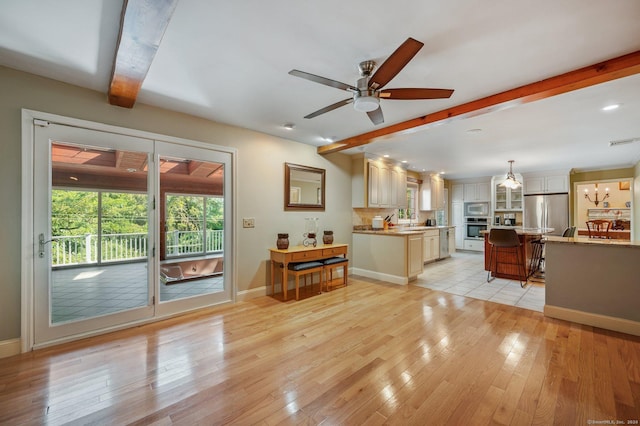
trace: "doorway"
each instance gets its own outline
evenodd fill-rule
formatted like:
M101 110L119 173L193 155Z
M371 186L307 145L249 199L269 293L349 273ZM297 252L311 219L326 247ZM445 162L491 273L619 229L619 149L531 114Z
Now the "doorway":
M576 197L575 201L574 222L577 228L577 236L588 236L586 221L603 220L610 222L610 229L607 234L608 238L627 240L631 239L633 225L632 204L632 179L616 179L610 180L575 182L575 191Z
M25 264L30 270L23 281L23 330L27 330L23 350L99 333L233 300L232 166L233 152L190 141L165 141L154 135L117 128L91 128L91 123L78 126L76 120L53 116L46 120L35 118L36 113L24 112L32 120L30 137L23 138L33 159L31 193L23 189L23 197L30 197L32 206L24 220L32 220L32 226L22 226L33 243L33 250L26 254Z

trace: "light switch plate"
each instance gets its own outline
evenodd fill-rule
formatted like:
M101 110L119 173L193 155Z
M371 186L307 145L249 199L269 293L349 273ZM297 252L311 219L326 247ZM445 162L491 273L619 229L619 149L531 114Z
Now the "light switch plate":
M243 228L254 228L255 226L255 218L243 218Z

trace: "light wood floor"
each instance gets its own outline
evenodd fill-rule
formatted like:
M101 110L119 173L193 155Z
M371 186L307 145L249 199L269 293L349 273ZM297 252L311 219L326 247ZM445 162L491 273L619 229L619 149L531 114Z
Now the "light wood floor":
M585 425L590 421L637 421L640 417L640 338L546 318L538 312L413 286L393 286L352 277L348 287L286 303L267 297L0 360L0 424L58 424L68 422L80 424L318 424L333 425L416 424L498 424Z

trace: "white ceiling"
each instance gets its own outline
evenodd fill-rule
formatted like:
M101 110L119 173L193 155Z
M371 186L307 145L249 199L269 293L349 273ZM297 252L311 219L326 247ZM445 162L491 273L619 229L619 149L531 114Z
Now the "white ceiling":
M342 139L450 107L626 54L640 50L640 0L498 0L494 1L468 0L349 1L251 0L234 1L180 0L140 93L138 101L318 146L329 143L324 138ZM407 160L411 169L443 171L448 179L503 174L512 158L516 172L568 169L588 170L603 168L630 167L640 160L640 142L610 148L607 141L640 137L640 74L551 98L398 136L348 151L388 154L395 160ZM36 0L6 0L0 8L0 64L107 93L116 44L122 2L113 0L61 0L53 3ZM375 127L365 115L348 105L308 121L305 115L350 96L347 92L288 75L294 68L354 85L358 76L357 63L371 58L380 64L409 36L421 41L426 45L386 88L427 87L456 89L451 99L416 101L381 100L386 123ZM622 105L617 111L603 112L600 108L614 102ZM284 123L296 124L291 132L283 128Z

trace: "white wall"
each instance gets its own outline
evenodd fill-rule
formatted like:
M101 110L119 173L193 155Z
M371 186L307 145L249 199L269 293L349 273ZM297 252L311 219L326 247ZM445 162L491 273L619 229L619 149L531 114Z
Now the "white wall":
M243 217L255 217L256 227L250 230L237 226L238 291L244 291L264 287L269 282L268 259L268 248L275 246L277 233L289 232L291 244L301 243L304 227L304 217L320 217L320 230L332 228L336 243L351 243L351 186L343 183L350 181L351 161L349 157L339 153L324 157L317 154L314 147L248 130L216 123L205 119L139 104L131 110L108 105L106 94L89 90L6 68L0 66L0 147L0 186L2 198L0 214L0 310L2 317L0 324L0 341L17 338L20 334L20 238L21 216L21 109L23 108L199 141L236 148L238 152L236 217L240 224ZM284 162L289 162L326 169L326 212L284 212Z

